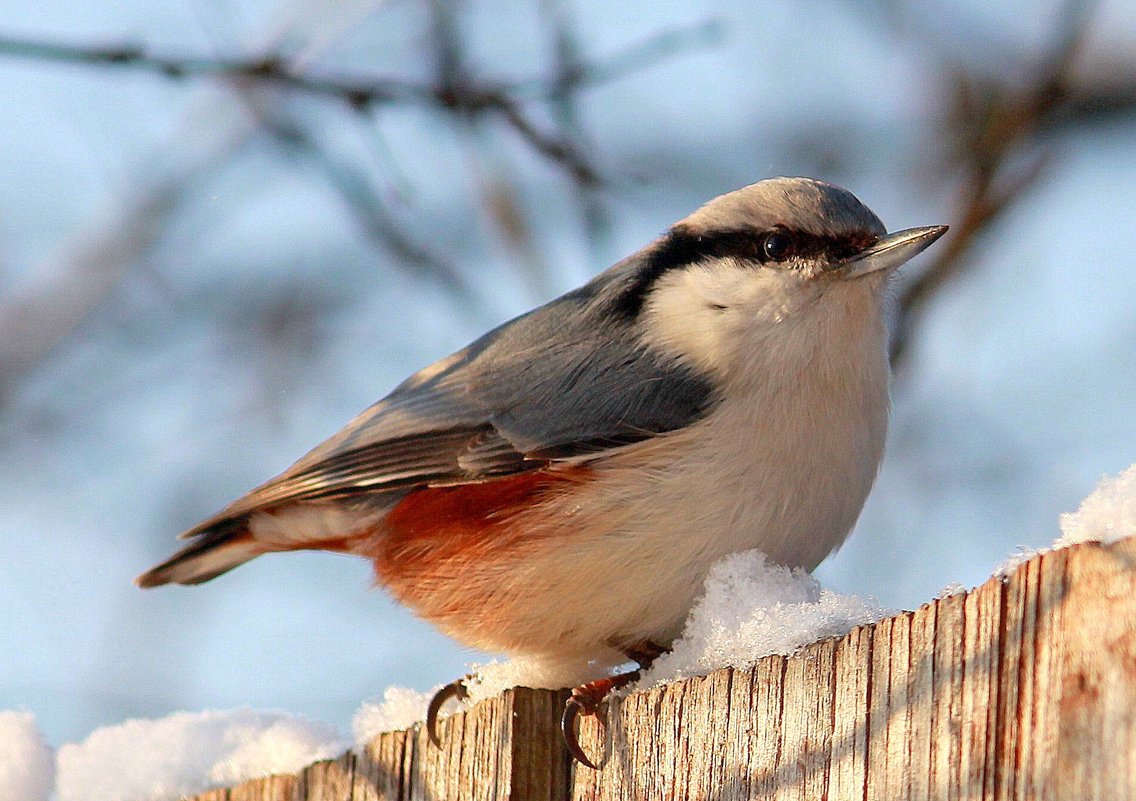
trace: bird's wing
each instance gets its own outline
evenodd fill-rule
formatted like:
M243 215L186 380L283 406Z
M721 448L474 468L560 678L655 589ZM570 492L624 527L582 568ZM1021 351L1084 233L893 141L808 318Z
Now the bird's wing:
M597 293L602 280L619 280L622 274L611 270L584 287L499 327L464 349L413 376L279 476L262 485L183 536L194 536L250 513L292 502L406 490L421 485L481 482L542 467L556 460L595 454L687 425L705 413L712 402L710 384L691 370L641 345L629 324L602 305L612 293Z

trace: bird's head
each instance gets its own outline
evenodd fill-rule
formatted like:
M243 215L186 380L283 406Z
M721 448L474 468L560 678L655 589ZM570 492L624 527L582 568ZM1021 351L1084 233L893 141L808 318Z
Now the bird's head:
M946 226L913 228L888 235L880 219L850 192L838 186L806 178L774 178L719 196L674 226L643 253L636 285L624 296L622 308L641 320L643 339L695 366L717 372L736 368L738 358L748 359L756 350L784 349L787 354L819 337L855 336L870 329L874 334L883 328L882 300L887 277L946 232Z

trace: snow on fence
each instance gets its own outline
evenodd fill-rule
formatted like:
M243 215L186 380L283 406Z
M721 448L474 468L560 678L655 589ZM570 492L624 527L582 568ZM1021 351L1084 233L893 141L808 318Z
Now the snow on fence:
M1037 556L970 592L946 597L838 638L814 643L792 657L768 657L749 670L727 669L633 694L612 704L604 740L597 725L585 720L580 739L589 754L607 753L601 772L570 763L560 741L556 725L565 693L516 688L441 723L442 749L431 747L421 726L378 736L359 753L313 764L294 776L276 776L198 795L197 801L354 801L518 799L548 800L733 799L1136 799L1136 538L1107 545L1090 543Z

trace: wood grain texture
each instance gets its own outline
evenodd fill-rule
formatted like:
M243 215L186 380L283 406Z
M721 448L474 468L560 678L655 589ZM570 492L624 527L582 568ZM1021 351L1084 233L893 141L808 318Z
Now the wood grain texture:
M570 764L559 740L557 721L566 694L517 688L442 722L442 749L430 747L421 727L380 735L358 754L310 766L294 777L271 777L199 796L197 801L430 801L521 799L592 801L784 799L994 801L1136 799L1136 539L1107 546L1089 544L1032 558L1004 579L995 578L970 593L947 597L836 639L813 643L791 658L769 657L747 670L728 669L610 701L606 726L584 720L580 739L589 754L606 756L601 771Z
M468 711L442 720L438 729L443 748L432 747L422 726L379 735L351 759L351 778L342 784L350 793L336 788L332 794L300 796L305 801L442 801L446 799L544 801L567 798L570 759L561 746L556 725L568 693L515 688Z

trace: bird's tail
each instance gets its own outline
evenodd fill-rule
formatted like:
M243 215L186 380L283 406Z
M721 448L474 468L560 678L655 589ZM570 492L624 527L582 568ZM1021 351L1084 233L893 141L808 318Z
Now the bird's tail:
M272 549L254 539L249 532L246 519L230 519L194 535L192 542L169 558L137 577L134 582L140 587L145 588L172 583L187 585L200 584L218 576Z

